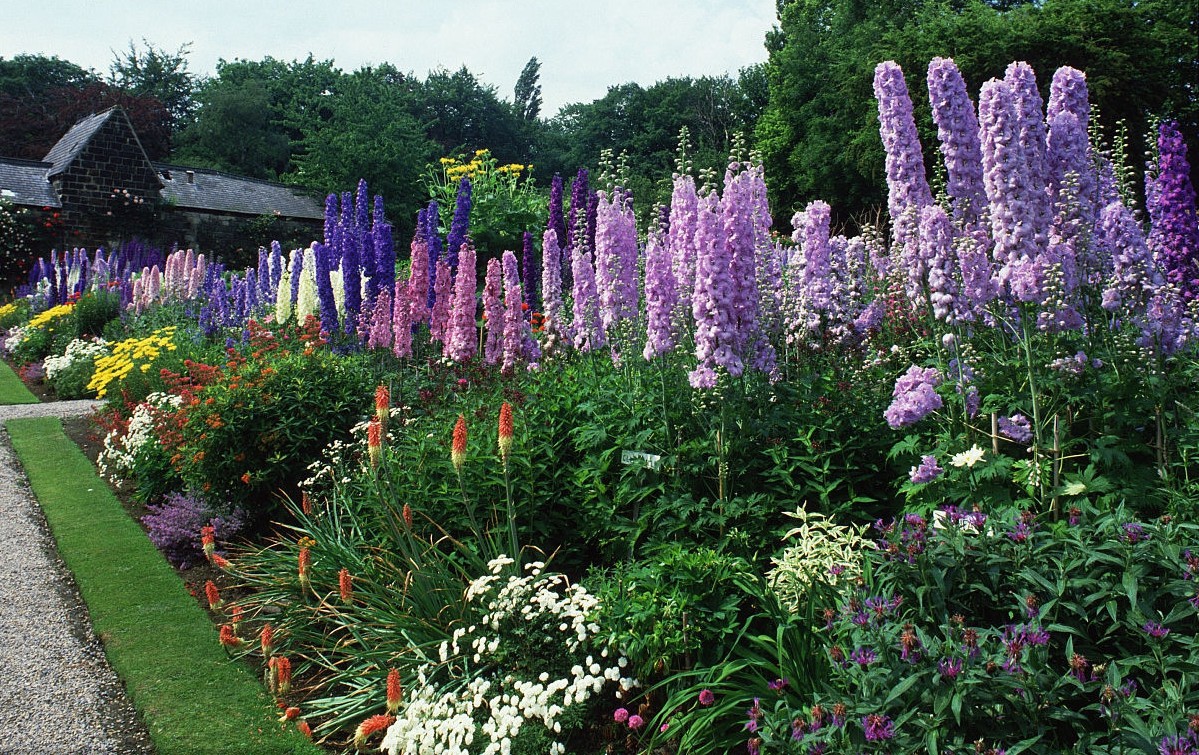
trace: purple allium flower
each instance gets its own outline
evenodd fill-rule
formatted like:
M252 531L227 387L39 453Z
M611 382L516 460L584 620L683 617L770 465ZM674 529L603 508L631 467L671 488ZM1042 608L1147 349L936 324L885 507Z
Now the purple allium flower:
M1032 427L1028 418L1021 414L1015 414L1009 417L1000 417L997 423L1000 434L1019 443L1025 444L1031 441L1033 437Z
M978 119L960 71L952 59L936 57L929 63L927 79L930 102L947 173L946 189L952 204L954 219L966 223L976 223L986 203L982 172L982 158Z
M1151 191L1147 190L1147 205L1152 223L1149 244L1169 281L1178 286L1184 299L1189 300L1199 297L1199 222L1196 211L1196 194L1190 178L1190 168L1186 154L1186 145L1176 121L1170 121L1160 125L1158 139L1158 161Z
M963 663L961 659L954 657L942 658L938 663L938 670L942 677L951 680L956 679L960 674L963 668Z
M633 714L628 717L627 721L628 727L632 730L640 730L644 725L644 719L639 715Z
M711 690L705 689L700 691L698 697L698 701L702 706L707 707L713 705L715 701L715 697Z
M906 245L915 243L919 209L932 204L932 195L927 182L921 148L912 111L912 105L902 70L894 61L885 61L876 67L874 75L874 90L879 112L880 134L886 153L886 168L888 187L888 204L896 243Z
M849 659L853 662L864 668L872 664L877 661L878 657L877 653L872 649L868 647L858 647L850 654Z
M475 295L477 278L476 267L476 253L472 243L467 240L461 244L457 255L458 269L455 279L445 343L443 349L445 355L455 362L463 363L475 356L477 349L476 310L477 305Z
M472 186L469 178L464 176L460 180L456 195L455 209L446 241L446 260L451 269L456 271L459 265L459 255L462 244L466 242L469 224L472 200Z
M1163 639L1169 634L1171 630L1158 622L1150 621L1144 624L1142 628L1151 638L1158 639Z
M499 364L503 357L504 312L502 271L500 259L490 258L487 264L483 296L483 308L485 331L484 362L491 365Z
M622 707L615 710L613 714L613 720L617 723L626 723L629 719L630 715L628 710Z
M909 473L909 477L912 483L917 484L925 484L935 479L945 471L938 464L935 455L923 455L920 465L912 467Z
M912 364L904 374L897 379L893 392L893 401L883 414L891 428L896 429L914 424L932 412L943 406L943 401L935 389L943 379L936 368L922 368Z
M865 734L866 741L871 742L876 742L889 740L893 738L895 734L893 721L888 716L880 714L870 714L862 718L862 723Z
M679 300L679 294L673 270L671 257L660 228L649 232L646 249L645 278L646 320L647 338L642 356L648 361L672 351L675 345L674 316Z

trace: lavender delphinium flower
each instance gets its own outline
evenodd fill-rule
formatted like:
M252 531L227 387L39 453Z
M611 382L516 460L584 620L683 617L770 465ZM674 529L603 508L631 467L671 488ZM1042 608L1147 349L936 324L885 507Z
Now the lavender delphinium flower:
M688 175L675 175L673 184L666 243L672 262L672 269L679 292L679 307L682 312L689 314L691 310L692 297L695 285L696 261L696 248L695 244L696 222L699 201L694 178Z
M574 347L582 353L605 345L604 332L601 326L594 266L591 253L584 247L574 249L572 259L573 299L572 333Z
M446 255L447 263L454 271L458 270L460 249L462 245L466 240L469 224L472 201L472 186L469 178L464 176L460 180L457 191L454 213L446 241Z
M1017 115L1017 143L1024 154L1030 181L1037 187L1046 187L1048 176L1046 153L1047 136L1043 112L1044 103L1037 87L1035 72L1026 62L1013 62L1008 65L1005 71L1004 81L1011 91ZM1038 209L1044 213L1040 218L1042 222L1048 223L1048 206L1038 204ZM1046 195L1043 191L1040 196L1043 202Z
M370 331L367 341L367 347L372 349L383 348L391 348L393 344L393 316L392 297L389 289L383 289L376 298L372 315Z
M543 235L541 286L543 313L547 328L556 333L565 333L564 313L562 297L562 270L560 238L555 230L549 228Z
M354 229L343 229L340 235L341 247L341 270L345 316L344 321L345 333L352 333L357 322L362 308L362 283L359 250Z
M445 355L455 362L466 362L474 356L477 350L476 311L475 287L477 278L476 269L476 253L472 244L467 240L460 245L458 260L458 269L454 281L453 293L446 337L443 349Z
M1096 184L1088 136L1079 118L1072 112L1064 111L1054 115L1049 122L1048 148L1051 196L1056 204L1056 210L1049 236L1049 261L1060 266L1064 291L1067 295L1078 286L1081 266L1083 279L1089 279L1099 268L1098 262L1089 255L1079 260L1078 255L1090 251L1089 241L1095 221L1094 203Z
M760 330L760 307L757 274L756 204L755 199L757 173L750 164L733 162L726 169L724 194L720 205L725 243L728 249L730 278L733 285L732 300L734 329L731 344L737 356L759 371L768 372L776 365L773 349Z
M946 191L950 198L954 219L967 224L977 223L986 205L982 171L982 157L978 119L961 73L952 59L936 57L929 63L927 81L930 101L947 175Z
M394 297L392 303L392 316L393 352L397 358L412 358L412 314L415 307L423 307L425 300L423 293L413 293L407 281L401 278L394 283Z
M504 251L502 265L504 277L504 297L505 305L501 370L505 374L512 374L519 362L528 359L529 333L529 323L525 318L523 309L524 303L521 283L518 272L518 264L514 252Z
M927 182L921 148L912 111L912 105L902 70L894 61L886 61L877 65L874 74L874 92L878 105L880 134L886 154L886 168L888 188L888 206L893 226L893 237L896 243L906 245L915 241L915 223L919 209L932 203L932 195Z
M1022 444L1027 444L1033 439L1033 433L1030 421L1027 417L1021 414L1015 414L1009 417L1000 417L997 422L999 433L1005 437Z
M330 264L331 252L328 247L315 241L313 247L315 262L315 280L320 310L320 317L323 331L330 334L338 332L339 322L336 304L330 276Z
M896 429L914 424L932 412L943 406L943 401L935 389L943 381L940 372L934 368L923 368L912 364L906 372L897 379L893 392L893 401L883 414L891 428Z
M696 236L697 252L696 280L692 308L695 324L695 343L697 366L688 376L693 388L714 388L717 379L716 368L722 368L735 378L743 372L743 363L733 347L736 327L733 296L733 284L730 277L729 251L724 239L719 213L719 198L714 192L701 199L698 211Z
M419 227L410 245L410 274L408 284L411 301L411 310L410 318L413 324L424 322L429 323L430 310L427 302L431 299L432 280L429 275L430 269L428 262L428 247Z
M540 311L539 282L539 269L536 257L532 233L525 231L522 235L521 273L522 287L526 294L527 302L531 311Z
M674 314L679 298L670 251L667 247L661 227L650 231L646 246L645 284L647 340L642 355L648 361L672 351L675 345Z
M444 343L448 334L448 326L453 287L452 272L445 259L439 259L435 267L434 290L434 301L430 313L430 331L432 339Z
M936 204L922 209L919 220L918 244L919 254L908 264L909 297L915 301L925 290L935 319L950 323L962 319L960 311L956 253L956 231L953 223L943 209Z
M1199 220L1196 213L1196 194L1191 179L1185 144L1177 122L1170 121L1160 125L1158 139L1158 162L1152 188L1151 200L1146 201L1153 227L1148 237L1149 246L1169 281L1178 287L1184 300L1199 299Z
M611 196L599 191L598 198L595 243L595 277L598 297L601 326L610 338L614 335L613 328L619 322L634 318L637 313L637 267L638 249L635 220L624 192L618 188Z
M498 364L503 356L504 311L502 273L500 260L492 257L487 263L483 296L483 305L485 332L484 359L486 364L493 365ZM548 236L553 231L546 231Z
M993 79L983 85L979 104L981 137L984 161L984 184L989 202L995 261L1000 267L999 282L1010 290L1014 298L1023 301L1039 300L1041 294L1037 272L1039 253L1047 244L1047 228L1044 219L1039 217L1037 192L1043 193L1042 184L1034 183L1025 150L1020 145L1020 120L1015 96L1007 82Z
M551 182L551 186L546 231L554 231L560 245L568 240L566 221L564 214L563 180L560 174L555 173Z
M910 469L909 476L912 483L917 484L925 484L939 477L945 470L939 466L935 455L923 455L919 466L914 466Z
M831 302L834 279L831 269L831 258L829 242L829 232L831 209L828 204L817 199L792 218L793 233L792 237L799 245L799 252L792 260L792 276L797 279L792 292L796 300L788 309L788 340L812 338L819 341L822 318L828 311Z

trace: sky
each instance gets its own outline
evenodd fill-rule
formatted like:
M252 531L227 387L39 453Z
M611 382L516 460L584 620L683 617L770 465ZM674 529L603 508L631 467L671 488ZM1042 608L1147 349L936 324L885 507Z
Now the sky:
M55 0L52 14L38 3L11 3L0 15L0 57L9 58L23 53L55 56L106 75L115 53L144 40L170 53L189 42L189 71L199 75L213 75L218 60L305 59L310 52L317 60L331 60L344 71L385 62L423 78L429 70L466 68L508 101L521 70L533 55L541 62L542 116L553 115L562 105L603 98L609 86L632 82L647 86L668 77L737 74L739 69L765 60L764 36L776 22L774 0L455 0L338 2L323 0Z

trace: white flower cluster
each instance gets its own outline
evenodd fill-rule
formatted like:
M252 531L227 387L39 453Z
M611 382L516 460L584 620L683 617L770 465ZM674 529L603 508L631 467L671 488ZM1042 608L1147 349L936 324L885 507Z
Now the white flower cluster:
M352 481L345 473L349 468L346 462L357 459L358 471L364 471L370 466L367 449L367 437L370 418L357 423L350 429L354 440L350 442L334 440L322 450L320 458L306 466L311 475L300 483L301 488L312 494L318 492L323 481L332 484L338 482L346 484ZM385 444L393 443L397 437L395 433L397 427L404 427L418 421L413 418L401 419L410 410L408 406L391 406L389 410L388 432L383 440Z
M49 356L44 360L45 376L46 381L53 381L56 376L70 368L76 361L91 360L109 353L109 345L102 339L97 338L93 340L75 339L69 343L62 356Z
M122 435L118 429L111 430L105 438L97 462L101 476L118 485L134 471L138 454L150 444L158 442L155 433L155 420L159 414L179 408L182 404L182 396L156 392L148 395L133 411L126 434Z
M597 598L559 574L543 574L544 563L536 562L525 565L526 575L502 577L503 570L515 562L507 556L491 560L488 573L470 583L463 598L486 609L478 624L456 630L440 649L439 662L421 665L402 711L380 745L389 755L419 755L423 753L469 754L478 737L482 755L507 755L524 724L538 722L550 736L562 733L561 714L572 706L586 703L611 683L617 687L617 698L640 684L622 673L629 663L621 656L611 660L608 646L593 650L600 627L586 619L598 605ZM544 656L520 659L526 674L517 678L502 661L509 637L519 637L522 645L535 644L546 649ZM554 678L548 670L537 671L526 668L549 655L574 662L565 678ZM458 678L465 674L470 680L449 689L436 683L434 676L449 674ZM548 752L564 755L565 743L554 741Z
M28 328L21 326L17 326L10 330L8 336L3 343L5 353L12 353L24 341Z

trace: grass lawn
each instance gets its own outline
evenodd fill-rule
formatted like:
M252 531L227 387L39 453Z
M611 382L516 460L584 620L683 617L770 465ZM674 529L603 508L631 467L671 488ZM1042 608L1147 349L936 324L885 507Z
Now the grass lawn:
M0 405L27 404L38 403L38 399L33 395L7 363L0 361Z
M61 555L75 577L111 664L126 684L130 698L146 722L159 755L319 753L291 724L281 727L273 703L251 670L228 659L209 618L186 591L181 579L129 516L77 446L65 435L58 418L14 419L6 424L14 445L51 527ZM21 384L6 366L2 372Z

